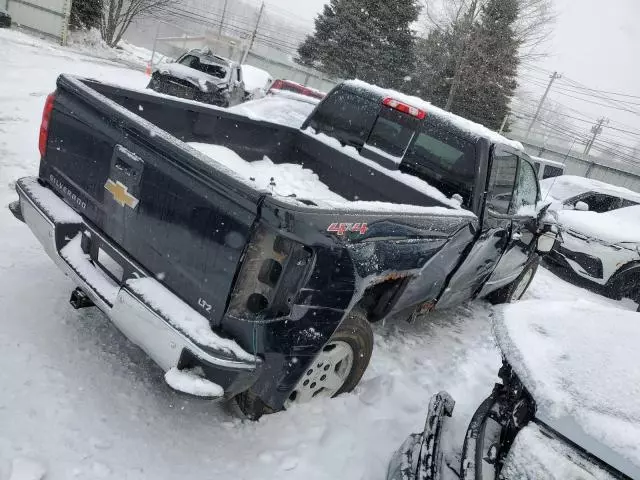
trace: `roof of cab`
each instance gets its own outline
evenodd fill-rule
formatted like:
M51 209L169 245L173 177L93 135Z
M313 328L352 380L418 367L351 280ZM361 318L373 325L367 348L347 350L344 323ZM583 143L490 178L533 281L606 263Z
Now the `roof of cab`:
M418 97L407 95L393 90L387 89L358 80L347 80L340 85L356 91L361 95L367 96L372 99L381 100L387 97L391 97L398 101L420 109L426 111L428 119L434 117L443 122L455 127L462 136L475 141L480 138L483 138L494 144L500 144L514 149L524 153L524 147L520 142L509 139L488 128L467 119L446 111Z
M188 51L187 53L204 57L208 57L229 65L235 65L238 63L232 60L215 54L208 48L201 49L193 49Z

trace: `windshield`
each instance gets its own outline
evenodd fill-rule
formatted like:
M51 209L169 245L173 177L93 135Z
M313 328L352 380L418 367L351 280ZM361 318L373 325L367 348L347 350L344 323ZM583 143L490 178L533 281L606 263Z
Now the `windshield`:
M194 55L186 55L179 63L207 74L224 80L228 76L229 68L225 65L209 61L205 58L201 58Z

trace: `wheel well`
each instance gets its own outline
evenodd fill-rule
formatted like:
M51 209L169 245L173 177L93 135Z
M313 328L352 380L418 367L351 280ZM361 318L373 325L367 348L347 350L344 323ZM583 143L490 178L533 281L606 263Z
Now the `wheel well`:
M408 283L409 276L397 277L383 279L367 288L358 304L359 307L365 311L368 320L373 323L378 321L385 317L394 305Z
M620 268L613 274L611 276L606 285L606 286L610 291L610 294L617 294L611 290L617 287L619 282L623 275L630 274L635 275L640 278L640 261L633 261L624 265Z

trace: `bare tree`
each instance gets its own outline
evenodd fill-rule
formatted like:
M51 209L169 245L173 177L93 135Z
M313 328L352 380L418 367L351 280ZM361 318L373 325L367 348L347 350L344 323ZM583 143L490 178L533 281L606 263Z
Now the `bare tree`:
M165 6L174 2L176 0L104 0L104 5L103 9L100 29L103 40L110 46L115 46L121 39L123 35L134 19L141 16L150 14L161 9Z
M520 51L520 60L523 60L545 55L538 50L551 33L555 20L555 14L553 7L552 0L518 0L519 8L519 15L515 27L516 36L521 46ZM470 29L479 17L483 7L488 0L423 0L424 4L425 24L424 30L429 31L435 28L442 31L449 29L454 25L461 26L465 25ZM463 46L461 53L464 49L464 41L462 41Z

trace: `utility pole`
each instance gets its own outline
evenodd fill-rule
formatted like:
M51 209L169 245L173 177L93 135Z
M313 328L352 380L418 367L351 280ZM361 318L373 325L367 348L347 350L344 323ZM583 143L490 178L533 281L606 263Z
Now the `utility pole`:
M603 125L609 123L609 118L601 117L597 122L591 129L592 137L587 144L585 148L584 155L587 158L593 145L598 135L602 133L603 129ZM584 177L588 178L595 164L595 161L592 161L589 165Z
M511 113L507 113L505 116L501 125L498 133L501 134L502 134L505 128L509 118L510 114Z
M525 136L525 141L527 140L533 127L538 119L539 115L549 93L554 82L563 77L558 72L554 72L552 76L550 77L550 81L547 87L545 92L540 101L533 119L529 127Z
M154 60L156 52L158 39L160 30L160 23L158 22L156 30L155 38L154 39L152 52L149 64L149 68L153 68Z
M223 10L219 28L218 37L221 37L225 19L228 4L228 0L225 0Z
M249 53L253 46L258 30L259 25L262 17L265 6L265 2L262 2L259 12L255 27L251 36L250 42L247 48L244 53L242 61L239 63L244 64Z

